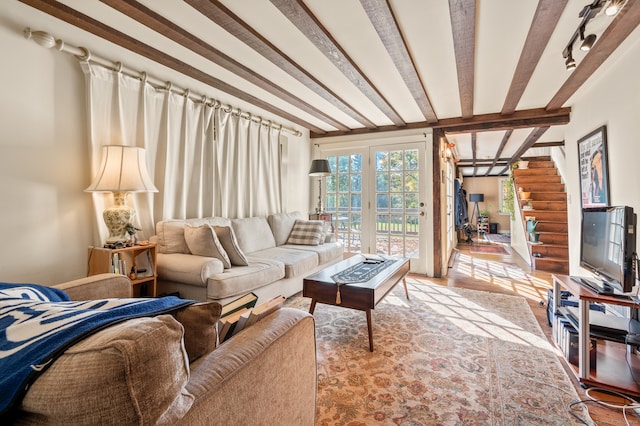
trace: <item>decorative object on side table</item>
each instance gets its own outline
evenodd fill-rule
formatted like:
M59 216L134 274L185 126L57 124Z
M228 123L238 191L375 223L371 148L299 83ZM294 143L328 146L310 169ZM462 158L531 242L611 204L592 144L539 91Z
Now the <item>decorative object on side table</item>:
M136 147L117 145L104 145L102 152L102 159L96 175L89 187L84 190L90 192L112 192L114 197L114 205L104 210L103 217L109 231L109 236L106 242L109 244L130 241L129 227L134 223L136 213L134 208L126 204L126 198L129 192L158 192L147 172L145 157L145 149Z
M326 176L331 175L330 165L328 160L324 159L313 159L308 175L311 176L318 177L319 190L318 195L318 203L316 209L316 213L322 213L323 211L322 181L322 177Z

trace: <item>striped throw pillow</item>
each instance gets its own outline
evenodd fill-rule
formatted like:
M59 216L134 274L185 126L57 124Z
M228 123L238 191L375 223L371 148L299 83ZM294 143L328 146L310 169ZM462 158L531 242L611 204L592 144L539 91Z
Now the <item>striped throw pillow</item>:
M301 220L297 219L287 241L287 244L300 245L319 245L322 237L324 224L323 221L315 220Z

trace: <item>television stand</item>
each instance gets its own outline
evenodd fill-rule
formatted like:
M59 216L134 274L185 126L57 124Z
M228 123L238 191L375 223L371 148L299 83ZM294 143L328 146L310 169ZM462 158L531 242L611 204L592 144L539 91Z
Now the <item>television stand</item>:
M621 294L610 295L597 293L588 286L576 279L582 277L570 277L566 275L552 274L554 290L553 312L568 319L578 331L578 366L569 363L570 369L582 385L601 387L621 393L640 397L640 382L636 382L635 378L640 376L640 359L636 356L630 356L638 344L633 340L627 340L628 335L635 336L640 330L640 323L636 320L638 306L633 298L627 297L617 297ZM628 307L631 311L631 318L614 318L602 316L590 311L590 302L595 302ZM560 309L560 294L561 288L565 288L578 298L578 310ZM589 348L591 338L603 339L605 343L597 345L595 369L591 370Z

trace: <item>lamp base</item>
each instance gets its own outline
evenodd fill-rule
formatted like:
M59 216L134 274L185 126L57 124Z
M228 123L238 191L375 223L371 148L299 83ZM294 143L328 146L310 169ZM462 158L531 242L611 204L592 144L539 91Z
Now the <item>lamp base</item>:
M114 244L120 242L125 242L129 240L130 236L127 231L127 226L132 223L136 216L136 212L134 208L126 205L127 192L114 192L114 205L104 210L103 215L104 220L109 232L109 236L105 243L110 244Z

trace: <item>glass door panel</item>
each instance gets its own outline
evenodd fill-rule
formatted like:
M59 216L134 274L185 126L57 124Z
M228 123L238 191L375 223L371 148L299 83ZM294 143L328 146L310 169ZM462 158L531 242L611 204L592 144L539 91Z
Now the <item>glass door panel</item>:
M418 259L421 257L420 248L420 239L421 217L424 213L420 204L420 167L421 151L417 146L399 148L393 147L388 150L378 148L372 148L372 156L375 160L375 184L374 188L375 212L375 232L373 246L376 253L401 256Z
M332 213L338 240L344 244L345 251L351 253L360 253L362 249L361 240L362 230L363 196L363 155L358 153L328 156L332 174L326 178L327 212Z

